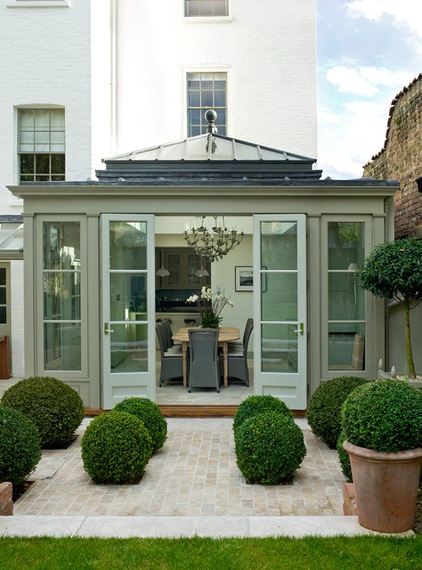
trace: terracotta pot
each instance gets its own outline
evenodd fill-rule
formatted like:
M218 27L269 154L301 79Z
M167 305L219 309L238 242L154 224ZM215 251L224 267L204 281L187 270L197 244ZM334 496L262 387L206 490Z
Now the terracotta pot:
M349 453L355 491L359 523L364 527L375 531L387 533L398 533L410 530L413 526L417 500L420 472L422 461L422 448L394 453L379 452L356 446L345 440L343 447Z

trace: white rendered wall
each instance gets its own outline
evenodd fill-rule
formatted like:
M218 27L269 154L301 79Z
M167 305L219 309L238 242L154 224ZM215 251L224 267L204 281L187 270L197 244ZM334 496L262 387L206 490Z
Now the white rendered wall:
M195 18L183 18L183 0L164 0L157 2L146 0L127 0L118 3L117 28L117 105L118 113L117 152L124 152L184 138L186 133L185 75L187 71L228 71L228 135L238 138L316 158L316 57L315 34L315 0L269 0L259 3L254 0L230 0L230 17L225 19Z
M0 99L0 214L21 214L23 205L5 186L18 183L17 138L17 110L18 106L39 107L58 105L65 107L66 121L66 177L71 180L86 180L91 174L91 118L90 55L90 3L86 0L72 0L68 8L66 2L16 2L9 0L2 3L0 9L0 67L2 75L2 87ZM23 297L23 262L11 262L12 318L12 375L21 378L24 374L23 356L24 352L23 330L24 326Z

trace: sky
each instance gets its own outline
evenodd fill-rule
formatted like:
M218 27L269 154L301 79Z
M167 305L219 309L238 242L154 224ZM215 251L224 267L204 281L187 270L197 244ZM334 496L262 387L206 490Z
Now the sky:
M322 178L348 179L361 177L364 165L383 148L391 102L400 91L422 72L422 0L316 0L317 10L318 96L318 168L323 170Z

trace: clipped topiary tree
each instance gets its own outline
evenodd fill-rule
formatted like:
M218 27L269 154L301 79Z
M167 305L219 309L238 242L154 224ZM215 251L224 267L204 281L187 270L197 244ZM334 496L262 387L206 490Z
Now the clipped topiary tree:
M342 428L348 442L354 445L378 452L394 453L422 447L422 393L406 381L391 379L381 379L356 388L347 398L342 408Z
M361 377L341 376L324 382L315 390L309 402L306 414L307 420L314 434L321 438L330 448L335 449L341 430L341 408L348 395L357 387L369 381Z
M255 415L245 420L235 433L235 448L237 464L248 483L260 483L264 485L270 485L290 482L306 455L306 450L303 433L291 417L272 411L267 411Z
M271 395L251 395L241 402L235 414L233 422L233 430L235 434L237 430L245 420L250 418L259 413L270 411L274 411L292 418L293 416L292 412L282 400Z
M134 415L126 412L112 411L98 416L89 424L81 441L82 457L84 468L95 483L112 483L117 484L134 483L140 480L152 454L152 439L147 429L141 420Z
M149 433L152 439L153 449L153 453L157 452L165 443L167 436L167 423L158 406L154 402L147 398L132 397L126 399L114 406L113 411L122 411L130 413L136 416L143 422Z
M82 421L84 416L84 407L82 399L76 391L62 381L52 377L31 377L20 381L6 390L1 401L3 405L19 410L31 420L37 427L40 435L43 448L56 448L67 444Z
M33 422L20 412L6 406L0 405L0 482L10 482L14 485L14 490L22 485L29 474L35 467L41 458L41 440L37 429Z
M364 266L359 272L361 286L378 297L393 299L403 306L404 311L406 352L409 377L413 380L416 376L412 348L410 318L410 312L422 299L422 240L410 238L404 238L378 245L365 260Z
M359 523L366 528L379 532L394 533L404 532L411 529L413 524L419 484L422 456L422 393L405 380L381 379L356 388L347 398L342 409L342 427L346 438L343 445L349 455L355 489L356 503Z

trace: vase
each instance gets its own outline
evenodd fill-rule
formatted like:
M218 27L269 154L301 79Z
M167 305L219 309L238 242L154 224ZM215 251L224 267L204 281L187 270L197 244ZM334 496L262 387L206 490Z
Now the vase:
M385 533L398 533L407 531L412 529L415 514L422 456L422 448L393 453L379 452L356 446L345 440L343 447L349 454L355 490L359 524L364 527L374 531Z

